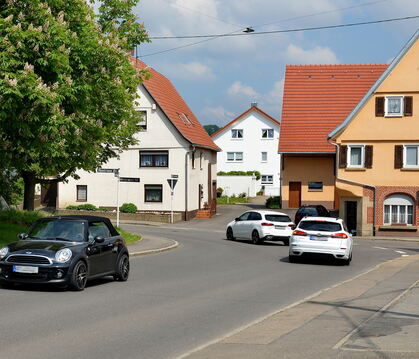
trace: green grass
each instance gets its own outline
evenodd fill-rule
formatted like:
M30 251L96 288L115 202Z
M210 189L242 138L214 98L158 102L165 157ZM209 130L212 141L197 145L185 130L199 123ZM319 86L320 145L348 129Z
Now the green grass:
M29 226L32 224L38 219L47 216L48 214L42 212L36 211L25 211L21 210L9 209L10 210L0 211L0 221L10 223L22 225L30 227Z
M132 243L141 240L141 236L139 235L124 231L124 230L119 227L115 227L124 239L126 243Z
M225 204L229 204L244 203L248 203L248 198L246 197L242 198L238 197L229 197L224 196L217 198L217 204L221 204L219 205Z
M0 223L0 247L3 247L12 242L14 242L18 240L17 235L20 233L26 232L28 228L27 226L20 225L11 223L1 222Z

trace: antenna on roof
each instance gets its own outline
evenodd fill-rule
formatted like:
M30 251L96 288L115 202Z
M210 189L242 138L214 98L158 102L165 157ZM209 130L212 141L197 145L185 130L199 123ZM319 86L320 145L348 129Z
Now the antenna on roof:
M258 103L256 102L251 102L251 107L257 107L258 105Z

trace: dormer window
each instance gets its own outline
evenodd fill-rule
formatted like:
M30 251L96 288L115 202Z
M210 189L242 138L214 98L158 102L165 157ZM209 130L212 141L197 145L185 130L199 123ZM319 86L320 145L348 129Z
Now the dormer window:
M234 139L242 139L243 137L243 129L232 129L231 132L231 138Z

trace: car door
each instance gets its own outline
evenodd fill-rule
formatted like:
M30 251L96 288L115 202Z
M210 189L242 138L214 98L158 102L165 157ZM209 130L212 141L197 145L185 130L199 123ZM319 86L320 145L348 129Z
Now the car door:
M233 229L234 236L239 237L243 237L245 232L246 224L247 221L250 214L250 212L245 212L235 221Z
M246 220L246 225L245 227L243 236L247 239L251 239L252 235L253 229L257 229L259 234L260 234L259 225L262 218L262 217L259 213L255 212L250 212L249 215L247 222Z
M108 227L103 221L98 221L89 223L89 240L93 240L97 237L101 237L105 240L101 243L97 242L92 243L91 252L94 254L90 256L90 274L93 275L110 272L113 271L117 253L116 254L115 247L115 237L111 237L110 231Z

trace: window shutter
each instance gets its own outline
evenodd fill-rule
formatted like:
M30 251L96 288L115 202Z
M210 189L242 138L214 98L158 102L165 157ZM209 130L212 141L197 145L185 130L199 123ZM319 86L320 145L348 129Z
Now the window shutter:
M365 168L372 168L373 160L373 146L371 145L366 145L365 148Z
M404 116L412 116L413 114L413 97L411 96L405 96L404 99Z
M347 147L346 145L342 145L340 146L339 163L339 168L346 168L347 166Z
M394 164L394 168L399 169L403 167L403 146L401 145L395 145L395 153Z
M384 117L384 113L385 99L384 97L376 97L375 100L375 116L378 117Z

